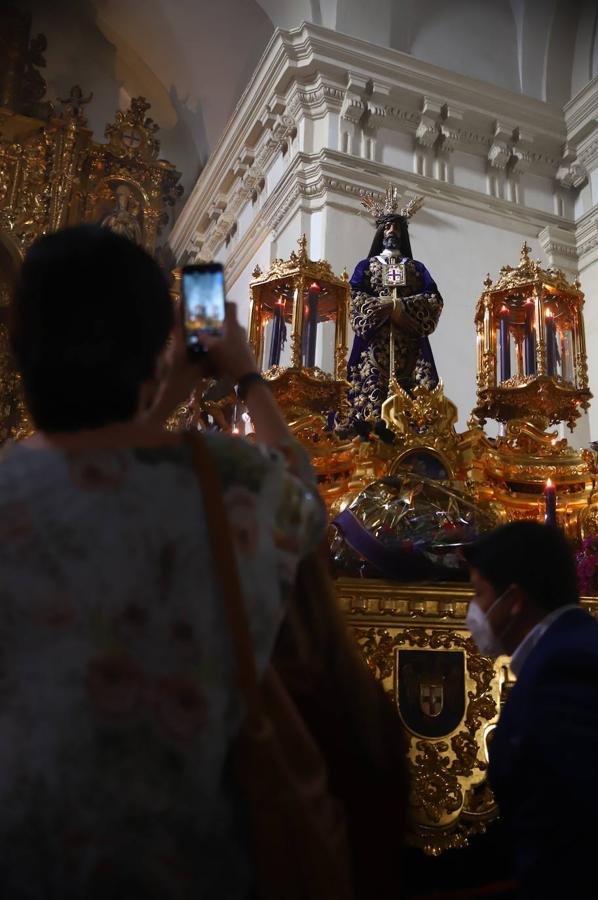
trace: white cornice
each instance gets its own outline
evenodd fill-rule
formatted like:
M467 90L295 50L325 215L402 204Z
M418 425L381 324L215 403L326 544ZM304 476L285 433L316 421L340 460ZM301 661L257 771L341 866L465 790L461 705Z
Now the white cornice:
M505 146L501 150L512 176L527 171L555 178L566 133L562 112L537 100L431 65L401 52L381 47L309 23L298 29L275 32L224 133L192 191L172 231L170 242L177 257L193 251L197 238L213 252L226 240L226 225L234 221L252 184L262 178L289 131L307 121L313 122L331 114L344 115L349 126L357 128L362 111L367 111L370 128L397 130L415 136L425 107L434 111L429 123L431 147L450 152L457 148L472 155L497 158L491 150L498 132ZM420 187L426 193L444 195L454 187L427 177ZM519 205L504 204L512 207L511 217L543 217ZM479 193L476 203L493 209L504 202ZM221 210L221 221L208 221L208 210ZM407 174L382 167L393 179ZM456 197L475 193L460 188L454 191ZM354 166L361 167L365 160L354 155ZM303 147L308 152L318 152L319 147Z
M580 271L598 260L598 205L587 212L578 220L576 230L577 245L579 258L579 265Z
M564 108L564 113L568 140L577 143L581 141L598 128L598 76L585 86Z
M356 215L360 209L360 198L364 191L382 192L390 177L403 192L426 195L426 208L439 210L476 221L483 222L530 237L536 237L542 230L559 234L561 243L575 244L575 230L572 222L568 227L561 217L523 207L467 189L444 183L369 161L353 159L350 155L323 149L317 156L297 155L246 231L231 251L226 262L227 283L234 284L241 274L253 261L266 238L276 236L299 210L312 213L320 209L334 207Z

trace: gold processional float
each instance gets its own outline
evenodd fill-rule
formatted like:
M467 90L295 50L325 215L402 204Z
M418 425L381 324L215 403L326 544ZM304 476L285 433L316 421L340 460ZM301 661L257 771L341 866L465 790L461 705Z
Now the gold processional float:
M331 537L339 602L372 670L392 696L409 735L409 758L412 776L411 842L431 854L466 845L470 834L483 832L498 812L487 782L488 743L513 680L505 657L494 660L479 656L464 622L471 590L464 581L391 580L376 576L376 554L394 554L409 566L405 548L412 549L433 520L437 543L427 544L428 557L446 564L457 553L462 523L483 531L510 520L526 518L556 522L574 543L598 531L597 465L592 450L575 450L551 428L564 420L571 429L590 401L584 336L583 295L577 282L571 284L562 272L533 261L524 242L518 266L504 266L494 284L488 275L476 308L477 354L477 403L464 433L456 432L457 408L445 395L441 381L433 390L418 386L408 393L392 378L381 415L394 440L342 438L342 429L330 429L330 412L347 413L347 361L350 290L347 274L336 277L327 262L309 260L304 236L288 260L276 260L265 274L256 267L251 284L249 335L260 366L299 441L309 450L332 522L346 510L368 532L367 561L331 525ZM502 423L501 436L492 439L483 431L487 417ZM598 614L598 602L587 597L587 605Z
M393 697L410 738L412 842L432 854L465 845L470 834L482 831L498 812L486 780L488 742L512 681L506 660L479 657L464 623L470 592L465 583L428 581L412 566L421 532L436 535L426 546L429 572L454 559L463 527L487 528L515 518L543 519L546 508L574 543L598 531L598 500L595 495L596 461L591 450L576 451L550 427L564 420L571 427L589 402L583 321L583 294L558 271L531 261L525 244L518 267L504 266L495 284L488 277L476 309L478 402L464 434L456 432L457 409L444 394L442 383L432 390L419 386L408 394L392 378L381 415L394 440L359 440L330 427L332 412L340 422L348 413L346 372L350 289L346 273L337 278L326 261L310 261L303 237L297 254L274 262L267 273L253 272L249 334L258 360L296 436L310 453L332 521L347 513L369 540L368 561L331 525L339 603L374 674ZM29 38L30 18L11 7L0 13L0 39L8 49L0 58L0 443L26 435L30 429L16 374L10 362L2 317L22 255L37 236L70 224L95 221L131 238L173 268L156 242L168 210L181 192L175 167L158 157L157 125L146 114L150 104L139 97L106 128L107 143L94 142L83 112L90 98L76 85L57 111L45 98L45 84L38 70L43 63L44 37ZM193 426L243 430L246 422L233 396L209 389L183 406L174 420ZM375 554L412 565L410 582L376 577ZM504 433L494 440L483 432L486 417L504 423Z

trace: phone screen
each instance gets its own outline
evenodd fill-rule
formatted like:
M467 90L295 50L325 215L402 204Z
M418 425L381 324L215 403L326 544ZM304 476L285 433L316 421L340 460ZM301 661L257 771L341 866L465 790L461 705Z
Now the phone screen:
M204 352L199 341L199 335L203 333L217 336L221 334L225 312L224 276L222 267L218 262L184 267L182 273L182 299L184 310L184 323L186 343L189 350L200 353Z

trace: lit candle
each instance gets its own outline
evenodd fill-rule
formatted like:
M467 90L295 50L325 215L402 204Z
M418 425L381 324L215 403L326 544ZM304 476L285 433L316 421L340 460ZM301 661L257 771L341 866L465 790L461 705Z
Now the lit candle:
M553 310L547 309L545 314L546 334L546 348L547 374L553 377L556 373L556 347L555 324Z
M550 478L548 477L544 491L545 505L545 524L553 527L557 525L556 518L556 488L553 484Z
M528 299L525 304L525 370L527 376L532 376L536 374L536 342L534 322L534 300Z
M509 310L504 304L500 311L500 330L499 334L500 354L500 359L501 381L505 381L509 379L511 375L510 342L509 327Z
M270 345L269 362L269 367L279 365L282 348L286 334L283 317L285 301L281 295L276 301L274 305L274 309L273 326Z
M321 291L320 285L314 282L309 286L306 310L307 317L305 345L305 363L306 367L315 367L315 362L318 315L318 307L319 295Z

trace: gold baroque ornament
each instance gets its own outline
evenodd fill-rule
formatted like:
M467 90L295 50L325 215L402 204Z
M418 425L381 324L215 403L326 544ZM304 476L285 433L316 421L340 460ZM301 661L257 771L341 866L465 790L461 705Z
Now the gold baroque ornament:
M321 399L322 395L321 383L336 381L334 392L328 387L328 393L336 402L332 407L317 406L306 397L298 415L314 412L326 413L328 409L336 411L343 405L348 385L345 380L346 372L349 287L346 272L338 278L326 260L310 261L307 252L307 240L304 234L298 241L299 252L292 251L288 260L276 259L265 274L259 267L255 267L250 287L251 293L249 327L249 337L259 366L273 382L281 377L284 369L310 374L303 387L309 388L310 383ZM316 364L316 335L322 335L328 323L334 328L334 350L327 377ZM282 350L289 336L290 360L284 356ZM284 400L284 395L277 390L277 398ZM295 409L286 417L296 418Z
M140 243L151 253L156 253L157 238L168 217L167 210L183 192L178 183L180 175L171 164L158 158L157 124L146 115L150 104L143 98L132 98L130 109L116 113L116 122L107 126L108 144L97 144L86 126L84 111L92 99L77 85L72 88L68 97L59 101L64 106L60 115L55 115L52 104L42 101L45 85L33 66L43 65L44 38L39 37L30 42L25 20L15 29L13 19L22 15L12 9L0 12L0 32L5 33L6 51L0 58L0 149L0 302L4 306L23 254L34 240L42 234L81 222L102 223ZM26 433L29 428L18 387L4 348L0 345L3 390L0 420L0 440Z
M32 427L25 406L21 385L20 377L12 365L8 345L8 334L4 325L0 324L0 445L10 440L19 440L31 433Z
M370 669L395 702L409 733L409 763L413 780L412 787L409 842L435 857L447 849L465 847L472 835L483 832L498 812L487 778L488 740L515 680L504 656L494 660L479 655L465 626L465 616L473 591L468 585L442 584L402 584L381 580L339 578L336 582L338 600ZM443 674L442 654L463 654L465 664L461 710L455 709L452 730L433 737L420 735L400 706L406 692L399 687L406 665L401 666L400 653L429 654L430 666L414 667L417 682L414 700L427 706L428 713L436 712L428 705L439 695L438 686ZM598 619L598 598L582 597L582 605ZM445 695L451 705L455 703L457 691L450 692L447 677ZM435 655L441 656L441 665L434 665ZM430 722L438 721L439 716L427 715ZM444 673L450 676L450 665Z
M495 284L488 275L484 283L485 289L477 303L475 320L477 333L478 363L477 370L478 401L474 413L483 425L487 417L503 422L524 417L543 429L564 420L572 430L582 411L587 411L592 396L589 390L583 312L583 297L578 282L570 283L562 271L552 267L542 268L540 262L530 260L528 245L524 242L518 267L503 266Z
M316 367L308 369L283 368L276 366L264 372L264 376L269 383L278 402L285 412L287 419L291 422L329 411L334 412L343 405L347 387L346 383L334 379L328 374Z
M487 739L497 720L502 691L508 681L504 660L495 661L479 656L464 623L471 590L466 586L443 585L399 585L383 581L339 579L337 585L339 600L370 668L393 698L409 736L409 763L412 777L410 842L434 856L446 849L466 846L470 835L483 831L498 812L487 783Z

